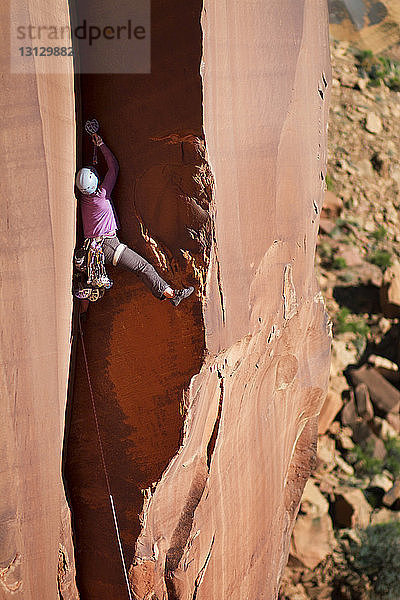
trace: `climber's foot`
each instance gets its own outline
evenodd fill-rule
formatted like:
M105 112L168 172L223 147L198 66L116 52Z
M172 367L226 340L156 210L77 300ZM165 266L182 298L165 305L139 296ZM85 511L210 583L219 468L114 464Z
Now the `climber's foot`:
M194 287L190 286L190 287L177 290L174 291L174 295L170 300L170 301L174 306L178 306L182 300L189 297L194 291Z

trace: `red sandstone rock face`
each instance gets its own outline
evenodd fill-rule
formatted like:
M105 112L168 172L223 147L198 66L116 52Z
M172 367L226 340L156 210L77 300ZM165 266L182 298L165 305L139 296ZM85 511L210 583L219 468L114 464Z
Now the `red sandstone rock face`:
M1 66L1 118L0 148L2 160L0 292L1 338L1 422L0 445L1 465L0 488L0 598L22 598L26 600L77 599L70 519L61 477L61 464L70 346L72 253L75 234L75 203L73 199L74 155L74 111L72 61L68 75L49 76L45 64L28 75L9 74L9 38L5 32L2 39ZM67 5L61 2L51 5L40 0L33 2L21 0L18 6L27 6L38 20L64 25L68 17ZM9 24L8 3L1 3L0 18L5 31Z
M313 259L324 185L326 123L329 81L326 3L306 1L295 4L281 1L247 7L233 2L227 15L221 5L179 2L172 7L154 1L152 11L152 76L87 76L82 78L82 102L86 116L95 115L104 125L104 136L118 156L122 167L114 198L122 221L121 238L147 255L173 284L195 283L198 296L176 310L153 299L131 275L115 271L116 287L92 310L85 331L109 467L127 558L136 550L130 576L136 596L160 598L271 598L276 596L279 576L286 559L290 534L302 490L314 460L318 413L324 398L328 374L329 338L324 308L314 280ZM81 354L78 350L68 454L67 477L72 500L78 557L78 580L82 598L120 597L125 591L99 459ZM207 160L198 150L203 126L208 149ZM148 489L140 523L137 516L143 507L142 489Z
M329 72L326 3L308 1L295 3L277 2L247 6L233 2L227 14L222 4L205 2L202 18L203 44L204 127L210 165L215 179L214 237L205 296L205 329L208 354L198 375L191 378L184 438L179 452L163 475L143 513L144 526L137 543L132 578L135 591L141 599L151 592L159 599L226 598L275 598L298 502L314 460L317 418L325 394L329 356L329 338L323 304L315 285L313 270L314 246L322 201Z
M202 218L209 204L207 167L197 150L196 138L202 138L202 99L199 66L201 58L201 2L180 1L172 3L152 2L152 75L92 75L81 78L81 102L85 109L83 117L96 116L102 125L102 134L120 161L120 174L113 196L121 223L120 239L145 255L174 286L194 283L198 290L204 287L210 243L210 217ZM115 285L102 301L91 306L84 332L108 466L128 565L134 554L136 541L141 529L139 517L143 507L143 490L158 481L179 447L182 438L184 399L192 377L200 371L206 349L201 298L197 297L185 302L177 309L152 297L136 277L124 271L109 268ZM72 506L76 539L78 586L83 600L105 597L111 600L123 598L126 592L101 464L80 344L78 344L67 450L66 474ZM92 151L88 143L83 156L91 158ZM205 176L193 182L193 177L200 169ZM178 248L186 249L186 259Z
M144 76L92 75L81 78L82 117L95 116L101 121L104 136L120 160L121 172L114 196L122 224L121 239L143 252L174 286L195 283L198 295L175 309L154 299L132 275L110 268L116 286L90 310L85 337L108 467L133 588L139 598L274 598L287 554L291 530L303 487L314 461L317 419L327 384L329 344L325 312L313 275L314 249L322 200L329 79L326 6L323 0L274 0L247 5L233 0L227 13L222 3L152 2L152 74ZM71 78L12 77L4 88L2 137L8 217L4 222L7 248L19 247L18 253L4 251L2 307L6 322L2 359L5 365L3 455L8 466L2 494L1 593L6 598L15 586L23 586L24 599L77 598L68 517L60 476L62 431L68 366L72 240L73 122ZM72 401L68 409L66 476L74 520L78 583L82 600L122 598L126 595L95 432L81 350L78 343ZM208 154L203 155L201 140L205 138ZM8 323L18 320L21 325L11 330ZM41 11L37 1L30 12Z

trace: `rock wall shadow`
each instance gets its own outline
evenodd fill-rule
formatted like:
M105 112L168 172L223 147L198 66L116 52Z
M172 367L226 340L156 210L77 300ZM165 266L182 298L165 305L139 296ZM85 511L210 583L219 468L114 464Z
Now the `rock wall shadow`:
M131 273L109 268L114 286L101 301L91 307L83 330L109 475L121 529L127 564L131 561L140 527L139 515L143 505L143 490L156 482L179 447L183 422L182 409L184 393L193 375L199 371L205 350L201 298L193 297L176 309L169 303L156 300ZM148 240L143 234L143 222L150 236L159 240L173 257L182 257L181 249L189 251L204 265L204 245L190 231L207 230L208 203L206 191L199 202L184 200L193 196L189 188L183 199L169 187L165 202L158 205L162 192L156 198L155 190L162 189L162 177L166 166L177 182L181 167L183 180L188 184L202 163L191 162L189 167L180 143L159 143L163 137L173 136L202 138L202 91L199 71L201 55L200 1L167 3L157 0L152 2L152 69L149 75L82 75L80 79L80 99L83 120L94 116L101 122L101 132L120 162L120 173L113 197L121 223L120 238L149 259L160 270ZM82 600L92 600L102 597L112 600L122 598L126 592L98 446L81 346L77 340L75 372L71 376L71 391L68 409L68 437L65 443L65 477L73 518L78 584ZM162 274L174 286L198 283L192 262L180 260L173 268L168 263ZM93 154L88 138L83 140L83 155L86 160ZM135 192L136 182L141 182L139 193Z
M333 296L340 306L345 306L350 309L353 313L360 314L366 313L375 314L381 312L379 297L379 288L371 284L369 285L347 286L335 286L333 292Z

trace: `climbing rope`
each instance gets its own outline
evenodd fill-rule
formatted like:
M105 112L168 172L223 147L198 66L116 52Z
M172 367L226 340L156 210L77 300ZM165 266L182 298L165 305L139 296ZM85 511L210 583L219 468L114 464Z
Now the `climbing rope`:
M102 464L106 482L106 485L109 497L117 540L122 564L123 571L128 593L129 600L133 600L131 591L129 581L123 549L120 534L115 506L111 490L110 482L107 468L105 458L102 440L101 437L99 424L94 396L90 375L82 327L81 323L80 312L79 314L78 320L79 322L79 329L85 365L93 412L99 445Z

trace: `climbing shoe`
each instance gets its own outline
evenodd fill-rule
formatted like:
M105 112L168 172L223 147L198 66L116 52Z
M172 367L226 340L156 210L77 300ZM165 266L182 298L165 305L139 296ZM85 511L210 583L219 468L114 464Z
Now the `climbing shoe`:
M179 305L181 301L190 296L194 291L194 287L190 286L191 287L180 289L181 290L176 290L175 289L173 298L170 299L170 301L174 306L178 306Z

